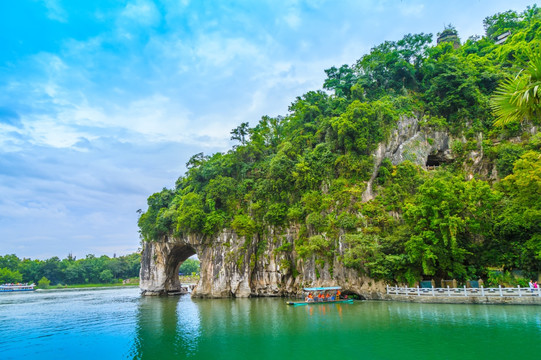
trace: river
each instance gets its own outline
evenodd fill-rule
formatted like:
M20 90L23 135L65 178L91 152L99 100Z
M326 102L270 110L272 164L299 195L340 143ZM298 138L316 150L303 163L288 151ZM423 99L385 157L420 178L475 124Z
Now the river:
M297 307L286 306L283 298L242 299L192 299L188 296L174 297L141 297L138 288L108 288L102 289L43 291L24 293L0 294L0 359L232 359L253 358L258 360L271 359L333 359L340 358L363 359L503 359L516 357L539 358L541 351L541 308L536 306L417 304L391 302L361 301L352 304L317 305Z

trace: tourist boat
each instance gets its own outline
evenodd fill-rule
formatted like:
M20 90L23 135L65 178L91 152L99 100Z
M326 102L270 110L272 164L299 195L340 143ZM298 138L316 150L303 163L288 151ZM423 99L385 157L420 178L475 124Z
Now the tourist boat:
M353 303L353 299L341 298L336 299L332 300L327 300L326 294L330 293L334 295L342 288L340 287L317 287L313 288L303 288L304 292L315 294L322 294L325 296L323 300L319 300L316 295L313 298L313 300L309 301L294 302L290 301L286 302L287 305L299 306L317 304L345 303Z
M4 285L0 285L0 292L5 292L26 291L34 291L36 285L34 284L29 284L31 285L25 284L2 284Z

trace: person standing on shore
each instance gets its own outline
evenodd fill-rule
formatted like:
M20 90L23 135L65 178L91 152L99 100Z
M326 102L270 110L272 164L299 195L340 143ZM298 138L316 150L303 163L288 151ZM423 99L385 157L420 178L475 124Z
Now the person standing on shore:
M533 280L530 280L529 282L529 286L532 293L533 293L535 287L534 286Z

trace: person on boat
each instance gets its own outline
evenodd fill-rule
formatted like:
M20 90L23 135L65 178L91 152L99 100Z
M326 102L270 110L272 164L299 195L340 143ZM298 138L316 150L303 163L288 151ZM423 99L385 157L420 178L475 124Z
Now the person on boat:
M313 302L314 300L312 293L309 293L306 299L306 302Z
M326 301L330 301L331 299L331 295L332 294L328 293L326 295Z
M339 300L340 298L340 294L341 294L340 290L337 290L336 295L336 299Z
M321 293L319 293L318 296L318 301L324 301L324 295Z

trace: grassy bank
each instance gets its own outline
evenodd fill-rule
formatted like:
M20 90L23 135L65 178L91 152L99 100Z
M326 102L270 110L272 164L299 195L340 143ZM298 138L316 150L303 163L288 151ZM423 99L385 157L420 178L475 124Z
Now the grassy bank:
M181 284L197 284L199 281L200 276L199 275L196 275L192 276L179 276L179 277Z
M103 283L81 284L65 285L63 284L51 285L47 287L36 287L39 289L64 289L85 288L108 287L131 287L139 285L139 278L133 278L122 281L113 283Z
M85 288L108 287L126 287L139 286L139 278L131 278L120 282L110 283L103 283L81 284L65 285L63 284L51 285L47 287L36 287L39 289L68 289ZM194 276L179 276L181 284L197 284L199 280L199 274Z

